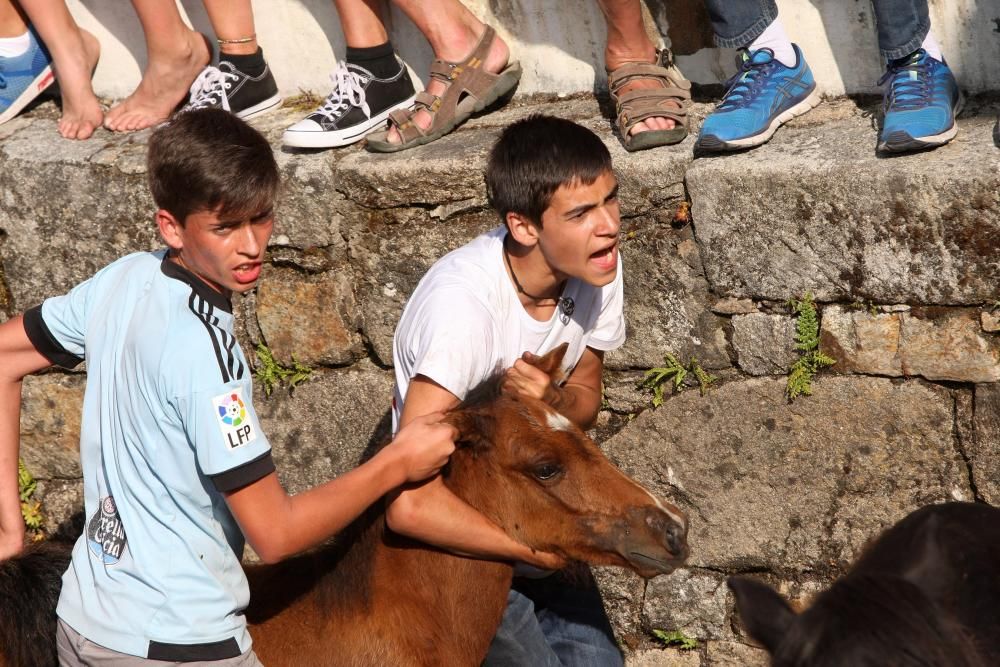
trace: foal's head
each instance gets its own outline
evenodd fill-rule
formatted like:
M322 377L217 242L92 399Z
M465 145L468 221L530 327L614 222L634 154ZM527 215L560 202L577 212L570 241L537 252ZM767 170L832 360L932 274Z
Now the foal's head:
M594 442L569 420L541 401L500 395L498 377L476 390L448 419L461 431L458 445L445 481L453 491L528 546L590 563L625 566L645 577L671 572L688 556L686 515L672 505L660 501L610 463ZM539 365L544 370L558 368L565 346L543 357Z

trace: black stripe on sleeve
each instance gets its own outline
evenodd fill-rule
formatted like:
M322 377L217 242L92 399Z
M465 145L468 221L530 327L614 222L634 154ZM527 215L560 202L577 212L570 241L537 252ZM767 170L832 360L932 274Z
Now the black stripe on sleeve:
M215 488L222 493L234 491L242 487L257 481L276 470L270 450L269 451L259 457L247 463L219 474L210 476Z
M212 342L216 357L222 376L223 382L226 383L230 382L230 376L227 372L226 365L223 360L220 344L215 335L215 331L210 323L212 305L207 301L201 298L193 289L189 299L189 308L192 312L204 325Z
M41 304L25 312L23 316L23 323L27 337L38 352L52 363L67 369L71 369L82 363L84 359L66 350L53 335L43 320L41 309Z

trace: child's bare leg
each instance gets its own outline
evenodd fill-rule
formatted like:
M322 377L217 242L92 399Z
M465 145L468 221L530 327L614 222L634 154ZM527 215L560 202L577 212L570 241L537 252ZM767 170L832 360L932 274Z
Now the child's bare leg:
M237 2L230 0L204 0L204 7L218 39L222 42L219 46L220 53L224 55L251 55L257 52L258 44L256 39L254 18L250 0L241 0Z
M11 0L0 0L0 39L7 38L19 37L23 35L27 32L27 19L23 14L18 6Z
M185 97L192 82L209 62L211 54L202 36L189 28L182 20L173 0L132 0L143 28L147 44L148 62L141 82L132 94L109 111L103 120L106 128L116 131L130 131L144 129L165 120Z
M355 48L366 48L380 45L385 43L389 40L383 17L384 7L381 0L334 0L347 46Z
M396 5L409 17L428 40L437 58L450 62L461 62L472 52L487 27L458 0L393 0ZM509 62L509 49L501 37L495 36L484 65L485 71L498 74ZM423 129L430 127L434 117L422 108L413 117L413 122ZM427 93L440 96L445 92L447 85L433 78L428 82ZM393 127L388 136L388 141L398 143L400 139L397 129Z
M91 77L100 53L99 43L94 36L78 27L64 3L54 3L49 0L21 0L22 6L52 56L55 73L60 85L63 104L63 115L59 122L59 132L63 137L73 139L85 139L90 137L103 120L103 111L93 91Z

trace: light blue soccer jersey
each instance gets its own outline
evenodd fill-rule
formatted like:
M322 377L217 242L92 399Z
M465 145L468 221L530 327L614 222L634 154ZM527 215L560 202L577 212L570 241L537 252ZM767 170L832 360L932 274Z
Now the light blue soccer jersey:
M75 545L57 608L58 616L89 640L119 652L153 659L178 661L213 660L237 656L251 647L243 613L250 596L241 564L243 537L222 496L274 471L269 445L252 406L251 372L233 333L233 317L229 300L160 252L132 254L111 264L63 296L52 298L25 314L25 328L34 346L52 362L71 367L86 359L87 380L81 429L81 457L85 494L86 529Z

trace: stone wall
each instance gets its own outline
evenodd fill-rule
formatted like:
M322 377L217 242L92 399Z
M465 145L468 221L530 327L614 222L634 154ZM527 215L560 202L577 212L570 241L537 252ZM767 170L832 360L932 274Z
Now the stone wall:
M801 602L843 572L872 535L920 505L954 499L1000 502L1000 336L1000 197L1000 156L990 136L994 119L973 102L956 141L933 152L887 159L875 158L871 111L845 99L827 103L779 132L770 144L751 153L693 160L691 138L678 146L629 156L612 136L595 102L582 97L544 103L522 100L424 148L390 157L357 150L277 154L286 182L262 287L238 303L245 349L265 341L285 363L293 357L317 370L292 396L285 390L255 397L286 485L296 491L345 471L386 431L391 389L391 335L405 300L432 261L497 223L485 202L480 168L499 128L531 112L544 111L576 119L606 138L620 176L628 343L607 358L606 405L595 433L610 457L636 478L690 512L692 557L685 570L647 582L621 571L599 570L606 603L633 665L753 665L763 660L739 629L724 578L733 573L755 573ZM0 306L7 317L65 289L123 253L157 247L143 167L146 133L74 143L57 140L52 109L44 108L0 127ZM24 458L36 474L52 525L72 514L81 500L76 444L84 375L51 372L27 379L22 424ZM838 361L815 382L812 395L788 402L784 377L795 356L789 299L815 294L822 319L822 349ZM655 411L636 383L669 352L719 377L704 397L694 388L670 395ZM654 649L652 629L679 630L701 642L694 652ZM256 123L275 143L294 112L279 112Z

